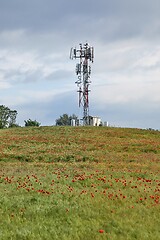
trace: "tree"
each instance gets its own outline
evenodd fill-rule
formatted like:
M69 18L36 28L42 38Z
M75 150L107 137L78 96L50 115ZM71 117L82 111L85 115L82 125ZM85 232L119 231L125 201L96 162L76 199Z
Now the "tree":
M37 126L38 127L42 124L40 123L35 120L34 120L29 119L24 121L25 123L25 127L32 126Z
M70 120L68 114L64 114L57 119L56 120L56 125L59 126L63 126L70 125Z
M18 127L18 124L16 124L17 111L15 110L11 110L10 113L9 126L10 127Z
M74 119L75 119L77 122L78 118L75 114L73 114L69 116L69 115L65 113L66 114L64 114L57 119L56 120L56 125L59 126L70 126L71 124L71 120Z
M17 126L16 123L17 112L16 110L12 110L7 107L3 105L0 105L0 127L1 129L4 128L10 127Z

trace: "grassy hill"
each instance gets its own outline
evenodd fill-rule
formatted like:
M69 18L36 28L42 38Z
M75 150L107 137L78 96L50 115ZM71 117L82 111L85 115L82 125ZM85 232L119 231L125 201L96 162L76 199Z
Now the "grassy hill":
M133 239L151 239L155 240L160 239L159 221L160 181L160 132L148 130L98 127L27 127L25 128L6 129L0 130L0 215L4 217L0 219L0 239L75 239Z
M0 130L0 161L13 161L36 162L34 161L47 162L69 161L76 162L84 161L97 162L106 162L114 160L121 161L127 163L132 162L133 164L138 163L142 163L144 159L146 164L152 165L151 162L157 162L160 158L160 131L153 131L136 129L132 129L97 127L45 127L33 128L27 127L29 128L19 128Z

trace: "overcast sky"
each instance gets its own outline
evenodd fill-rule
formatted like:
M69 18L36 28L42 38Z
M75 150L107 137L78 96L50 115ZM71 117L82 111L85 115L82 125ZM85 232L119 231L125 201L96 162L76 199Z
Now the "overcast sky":
M63 0L0 0L0 106L2 104L18 111L17 122L23 127L24 121L30 118L41 122L41 125L55 125L55 119L64 113L73 114L80 116L82 112L78 107L78 99L75 70L76 60L69 60L69 49L87 41L95 48L95 58L92 67L90 101L90 115L101 117L102 121L108 121L111 126L146 128L151 128L160 129L160 16L160 0L154 0Z

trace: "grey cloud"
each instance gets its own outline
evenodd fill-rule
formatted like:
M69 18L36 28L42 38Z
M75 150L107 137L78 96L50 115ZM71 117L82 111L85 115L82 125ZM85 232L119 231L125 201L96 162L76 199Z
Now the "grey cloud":
M63 70L58 70L54 72L46 77L46 80L54 81L62 79L66 80L70 78L71 80L72 76L72 72L70 71L65 70L61 69Z
M35 119L40 122L41 122L42 125L54 125L57 118L64 113L71 114L76 113L74 114L78 115L77 100L75 93L70 91L70 92L65 93L61 94L58 94L52 99L50 101L44 102L40 100L39 102L34 102L16 106L15 107L18 112L17 120L19 124L24 125L24 120L29 118L34 119Z
M136 102L131 104L127 103L123 104L108 104L106 103L104 110L100 110L98 106L94 105L92 108L92 112L93 116L95 114L101 116L102 120L104 121L108 121L111 126L124 127L150 128L159 129L160 129L159 122L158 124L157 119L160 119L159 107L154 105L154 104L147 101L145 102Z
M37 82L43 79L43 75L41 71L40 70L32 71L22 71L18 69L19 70L8 71L4 76L5 80L13 84L27 83L32 82Z
M34 33L39 32L43 33L49 31L54 31L58 34L72 35L77 34L82 36L82 32L86 34L86 36L98 37L100 31L105 41L108 39L115 39L120 37L133 37L133 35L140 35L152 28L152 24L159 21L159 12L160 2L157 0L150 1L140 0L139 1L117 0L108 1L104 0L96 1L88 0L77 1L79 0L72 0L68 1L64 0L55 1L49 0L44 1L42 0L27 1L23 0L6 1L0 0L0 27L1 31L8 29L8 30L19 29L25 29Z

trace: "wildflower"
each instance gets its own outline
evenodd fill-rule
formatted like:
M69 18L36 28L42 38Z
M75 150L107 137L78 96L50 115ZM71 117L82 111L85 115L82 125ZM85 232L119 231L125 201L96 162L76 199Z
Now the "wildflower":
M94 194L92 193L91 192L91 197L94 198Z
M99 233L104 233L104 231L105 230L101 229L100 228Z

